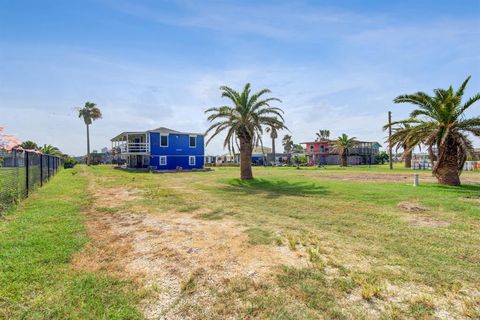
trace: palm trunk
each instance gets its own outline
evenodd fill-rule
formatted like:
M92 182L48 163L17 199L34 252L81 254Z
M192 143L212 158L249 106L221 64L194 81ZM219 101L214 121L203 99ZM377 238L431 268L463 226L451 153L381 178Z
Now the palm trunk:
M251 167L252 147L252 141L248 141L250 140L244 138L240 138L240 164L241 176L241 180L249 180L253 179L252 166Z
M275 142L275 138L272 138L272 149L273 161L273 165L275 165L276 161L276 157Z
M411 168L412 154L412 150L408 151L407 150L409 149L405 148L404 155L404 164L405 168Z
M433 173L437 179L440 184L450 185L457 186L461 184L460 179L461 168L459 165L459 160L461 156L458 151L459 151L457 146L453 137L448 137L445 141L443 145L439 146L438 150L439 154L437 162L433 170Z
M86 127L87 131L87 156L86 163L89 167L90 165L90 145L89 130L89 126L87 123Z
M341 157L342 165L343 167L347 167L347 163L348 159L347 157L347 153L344 149L344 151L342 151Z
M435 161L437 161L435 154L434 154L432 146L429 146L428 148L428 152L430 164L433 169Z

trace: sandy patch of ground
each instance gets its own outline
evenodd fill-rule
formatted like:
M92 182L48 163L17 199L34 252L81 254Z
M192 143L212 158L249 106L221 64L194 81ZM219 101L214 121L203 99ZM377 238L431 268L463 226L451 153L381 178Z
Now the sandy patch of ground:
M424 227L445 227L451 224L449 222L433 217L419 214L422 212L425 212L429 210L428 207L423 206L417 203L405 201L398 203L397 207L412 214L405 217L405 220L415 226Z
M398 203L398 205L397 205L399 208L409 212L418 212L427 211L428 209L428 208L417 203L407 202L409 201L405 201Z
M431 217L419 215L413 215L409 217L408 216L407 221L410 223L415 226L422 227L446 227L450 225L450 222L442 220L441 220Z
M93 191L95 198L95 207L111 208L122 205L126 202L141 198L139 197L140 190L136 189L129 189L118 187L112 187L108 188L104 187L96 186Z
M152 213L142 212L142 208L133 208L125 212L108 213L100 212L96 208L114 208L140 197L138 190L129 191L121 188L106 188L92 183L91 190L95 197L93 208L88 213L87 228L91 241L83 251L74 258L73 264L75 268L97 271L101 270L135 279L146 285L158 288L157 293L145 303L144 310L147 318L162 318L166 319L185 318L178 311L186 290L198 280L207 287L197 291L201 295L189 295L190 304L195 297L208 301L209 288L221 286L222 282L234 277L244 277L257 281L267 281L273 269L281 265L298 266L307 266L306 260L300 253L292 251L285 246L251 245L247 234L243 232L245 228L228 219L210 221L197 219L191 214L175 212L164 212Z
M417 203L405 201L398 203L397 207L412 214L405 217L405 220L415 226L422 227L447 227L451 223L437 218L420 214L420 213L428 211L428 207L423 206Z

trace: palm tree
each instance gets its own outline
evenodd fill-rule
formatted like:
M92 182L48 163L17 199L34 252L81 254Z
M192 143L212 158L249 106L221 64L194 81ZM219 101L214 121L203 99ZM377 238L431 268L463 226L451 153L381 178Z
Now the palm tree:
M241 180L253 179L251 164L251 159L253 147L257 145L261 138L265 127L276 127L277 130L285 128L282 109L270 105L273 101L282 102L277 98L271 97L267 98L263 98L264 95L272 92L268 89L264 89L251 95L251 85L247 82L242 92L238 92L231 88L226 86L220 87L222 98L227 98L232 102L232 106L221 106L208 109L204 112L209 114L208 119L209 122L217 121L208 128L205 134L213 133L207 141L207 144L216 136L220 133L226 131L226 136L224 140L224 147L228 147L229 151L232 152L235 144L240 150Z
M349 149L353 147L357 144L356 137L349 138L344 132L342 135L337 138L338 139L333 142L333 149L337 152L339 153L341 160L341 166L345 166L345 168L348 164L347 159Z
M291 159L290 159L292 151L293 151L294 143L293 144L292 136L287 134L287 135L284 136L282 140L282 144L284 148L284 151L287 155L287 161L289 164Z
M317 140L321 141L322 140L328 140L330 136L330 131L328 130L320 130L316 133L317 137Z
M41 152L46 155L59 156L63 155L62 154L58 148L51 145L44 144L40 149Z
M298 153L305 153L305 149L303 148L301 144L293 144L293 152Z
M278 130L282 129L280 128L278 128L274 125L271 126L266 128L266 132L269 133L270 133L270 137L272 140L272 146L273 164L277 163L276 162L276 152L275 139L279 138L278 137Z
M413 103L417 108L410 113L410 118L402 121L393 122L392 125L407 124L412 126L405 130L405 135L413 145L425 144L428 148L430 156L433 160L433 149L436 148L438 155L432 171L439 183L449 185L460 185L460 175L468 154L473 154L473 145L467 135L471 133L475 136L480 136L480 117L467 118L464 112L480 99L480 92L462 103L462 98L466 87L471 77L469 75L456 92L451 86L447 89L435 89L433 96L420 92L398 96L393 102L398 103ZM392 138L391 144L398 143L400 137Z
M393 129L393 133L391 138L392 142L392 147L396 147L396 151L401 147L404 151L403 153L404 165L405 168L411 168L412 152L416 145L412 140L409 134L411 126L410 124L405 123L397 125Z
M35 142L29 140L22 142L20 145L21 148L28 150L35 150L39 149L38 145Z
M85 124L87 129L87 162L86 160L87 165L90 165L90 146L89 127L92 123L94 121L102 118L102 114L100 110L96 105L95 103L90 102L86 102L83 108L79 108L79 118L83 118Z

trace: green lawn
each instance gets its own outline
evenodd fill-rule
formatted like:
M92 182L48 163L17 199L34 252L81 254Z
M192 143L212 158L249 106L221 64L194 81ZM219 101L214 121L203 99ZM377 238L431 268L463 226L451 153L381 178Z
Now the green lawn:
M68 314L70 318L133 318L138 316L137 309L142 283L130 282L127 274L124 279L115 279L104 274L73 271L69 266L72 257L87 241L81 211L92 203L87 188L88 181L96 183L96 190L136 190L137 197L113 207L93 206L97 212L110 216L137 215L143 219L146 214L165 223L162 216L168 212L220 227L226 222L238 224L248 238L248 251L284 248L305 257L305 267L274 267L267 281L232 275L219 286L208 281L211 270L193 272L181 285L182 294L172 307L177 317L206 318L238 317L243 318L314 319L319 318L358 319L479 318L480 310L480 173L464 173L462 177L472 181L460 187L447 187L423 181L419 187L412 187L410 179L403 181L382 181L383 174L412 176L412 171L398 168L392 173L384 166L342 168L254 168L255 181L244 182L238 179L239 168L214 168L213 172L166 174L137 173L115 170L107 166L88 168L78 167L76 176L66 169L49 184L27 200L0 225L0 309L7 317L20 318L25 312L28 318L62 318ZM361 181L364 175L378 175L375 180ZM162 279L157 279L158 290L162 291ZM161 259L176 259L173 254ZM228 244L230 239L217 239ZM355 175L352 181L344 178ZM95 297L85 298L93 292Z
M63 170L44 187L38 190L0 221L0 319L129 319L142 318L134 306L136 299L131 283L123 279L112 278L107 275L73 271L71 264L72 256L82 248L88 240L83 223L85 218L82 214L82 210L90 205L91 199L87 191L87 180L85 176L73 174L76 170Z

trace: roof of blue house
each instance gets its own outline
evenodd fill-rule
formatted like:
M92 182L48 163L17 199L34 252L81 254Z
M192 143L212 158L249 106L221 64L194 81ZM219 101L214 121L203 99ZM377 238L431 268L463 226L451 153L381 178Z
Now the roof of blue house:
M112 141L116 140L120 137L125 135L126 134L139 134L151 132L157 132L163 134L174 134L195 135L204 135L204 133L183 132L164 127L160 127L158 128L145 131L130 131L122 132L110 140Z

